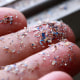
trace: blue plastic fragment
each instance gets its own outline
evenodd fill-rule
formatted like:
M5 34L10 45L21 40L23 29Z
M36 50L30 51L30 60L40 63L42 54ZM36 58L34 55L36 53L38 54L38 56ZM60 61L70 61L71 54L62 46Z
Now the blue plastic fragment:
M42 33L42 40L46 39L45 38L45 33Z
M42 40L40 40L40 45L43 45Z

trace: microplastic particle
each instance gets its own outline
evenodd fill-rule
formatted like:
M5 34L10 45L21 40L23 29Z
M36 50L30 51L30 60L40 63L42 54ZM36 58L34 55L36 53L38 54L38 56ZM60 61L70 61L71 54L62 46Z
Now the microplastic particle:
M40 45L44 45L43 44L40 40Z
M18 16L15 17L18 18Z
M9 23L12 24L12 21Z
M70 56L69 61L71 61L72 60Z
M27 67L27 64L24 64L25 67Z
M10 48L6 46L2 47L5 49L9 49Z
M46 53L42 52L43 55L46 55L44 54Z
M55 60L58 58L54 57Z
M33 46L34 46L33 42L32 45Z
M52 43L52 40L48 40L47 39L48 43Z
M0 20L0 23L3 23L3 20Z
M67 42L66 41L65 45L69 45L71 43Z
M55 65L56 63L56 61L54 59L52 62L52 65Z
M13 49L12 51L14 54L15 50L15 49Z
M13 21L13 16L10 16L9 20L12 21Z
M46 60L46 58L43 58L43 60Z
M53 48L52 51L53 52L57 49Z
M42 40L46 39L45 38L45 33L42 33Z
M39 27L37 27L37 30L39 30Z
M67 66L67 63L63 64L66 66Z

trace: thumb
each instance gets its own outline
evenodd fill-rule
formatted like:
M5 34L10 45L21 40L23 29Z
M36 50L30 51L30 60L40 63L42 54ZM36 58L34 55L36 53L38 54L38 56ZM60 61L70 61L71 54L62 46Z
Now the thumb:
M39 79L40 80L73 80L71 77L71 76L64 72L58 71L54 71L56 72L52 72L46 75Z

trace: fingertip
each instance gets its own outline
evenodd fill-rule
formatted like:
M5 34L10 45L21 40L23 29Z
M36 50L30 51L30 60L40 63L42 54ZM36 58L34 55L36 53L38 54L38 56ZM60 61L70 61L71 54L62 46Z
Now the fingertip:
M54 72L48 73L48 74L39 79L40 80L73 80L71 76L64 72L60 71L56 71Z
M1 7L0 10L0 36L14 32L18 31L18 30L22 29L27 26L27 22L26 19L22 13L16 10L11 8Z

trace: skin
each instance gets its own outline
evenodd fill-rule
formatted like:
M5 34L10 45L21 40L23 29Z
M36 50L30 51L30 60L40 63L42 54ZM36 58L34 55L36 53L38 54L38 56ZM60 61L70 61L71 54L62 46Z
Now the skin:
M50 47L29 57L22 61L15 64L9 65L5 66L7 67L2 67L3 70L1 72L0 71L1 75L5 74L4 76L6 80L9 77L10 80L18 80L22 78L24 79L22 80L36 80L41 77L53 71L63 71L68 73L73 76L73 75L77 74L80 70L80 63L79 65L80 57L80 49L74 44L68 41L63 41L58 43L54 45L53 45ZM2 75L0 78L2 79L3 77Z
M12 24L10 24L10 21L6 21L6 19L4 22L0 23L0 36L3 35L13 32L15 32L21 29L22 29L27 26L26 18L22 15L23 14L18 11L14 9L10 8L3 7L1 8L0 9L0 20L4 20L4 19L9 17L12 16L13 17ZM6 25L6 26L5 27L5 25Z
M59 22L55 21L51 23L41 24L40 26L36 26L32 29L34 30L29 31L31 30L25 28L17 32L13 33L0 37L1 41L0 39L0 56L1 54L0 61L0 65L3 66L9 64L14 63L23 59L29 56L42 50L48 47L49 47L50 44L54 43L54 44L66 38L71 41L74 42L75 42L75 39L74 34L70 28L65 24L63 22ZM44 36L42 36L42 33L45 34L45 39ZM57 30L53 27L56 27L57 25ZM72 35L67 35L67 34L71 34ZM55 32L55 33L52 32L56 31ZM58 31L58 35L57 33ZM54 33L54 37L53 35ZM46 27L47 26L49 27Z
M72 77L68 75L68 74L61 71L57 71L49 73L45 76L44 76L38 80L74 80L71 78Z
M64 41L63 38L64 37L57 38L51 43L44 42L43 41L44 49L40 43L39 43L42 38L42 36L41 36L38 38L37 38L33 36L38 30L37 31L31 30L31 31L24 29L19 31L15 33L10 33L10 34L0 37L0 63L1 67L0 74L0 80L32 80L37 80L41 77L43 77L39 80L46 80L47 76L48 78L48 80L52 79L53 80L56 78L56 80L72 80L72 78L67 74L68 73L72 76L79 72L80 70L80 63L79 65L80 57L80 48L76 45L72 43L73 42L75 42L75 39L74 34L70 28L68 27L67 26L67 31L63 31L67 34L72 34L70 35L66 35L65 38L69 39L67 40L65 39ZM37 46L41 45L40 46L40 47L33 48L30 44L34 43L35 42ZM24 47L20 48L20 44L24 45L25 43L26 47ZM27 32L28 33L23 36L21 35L27 31ZM42 31L41 26L39 30L40 30L38 34ZM13 50L12 53L10 50L12 49L16 49L16 51ZM16 54L16 53L19 49L20 51L20 53ZM64 72L54 72L55 71L64 71ZM6 44L6 49L4 49L4 47ZM51 77L52 74L56 76ZM9 51L7 51L7 50L9 46ZM46 31L50 29L48 28L47 28ZM64 28L66 26L63 26L63 30ZM73 41L71 42L68 41L69 40ZM14 43L9 43L12 41ZM49 47L50 44L53 44L52 45ZM13 63L16 62L18 63L12 64ZM2 66L2 65L6 65L8 66ZM50 72L54 71L51 74ZM42 25L42 26L43 27L45 24ZM5 26L3 26L4 28L5 30ZM16 61L20 61L19 63ZM8 65L9 64L11 64L13 65ZM63 23L62 23L62 24L66 25ZM58 38L60 39L58 41ZM23 42L20 41L24 40L23 41ZM60 24L59 27L60 29ZM65 72L67 72L67 73L64 73ZM7 34L7 32L5 33ZM37 43L36 41L37 39ZM26 49L27 47L27 51ZM26 59L24 59L25 57ZM25 60L21 60L23 59ZM50 74L48 74L49 72ZM52 36L51 37L52 39ZM62 42L59 42L60 41ZM6 53L7 52L9 53ZM31 55L33 56L30 56ZM49 75L46 75L47 74Z

